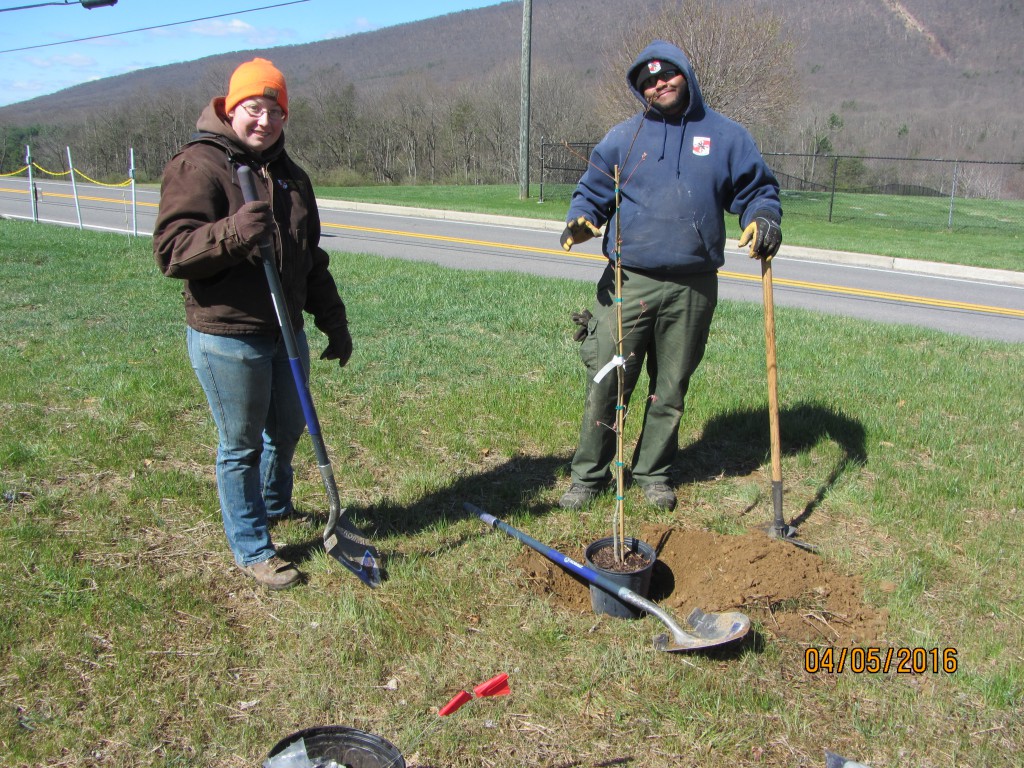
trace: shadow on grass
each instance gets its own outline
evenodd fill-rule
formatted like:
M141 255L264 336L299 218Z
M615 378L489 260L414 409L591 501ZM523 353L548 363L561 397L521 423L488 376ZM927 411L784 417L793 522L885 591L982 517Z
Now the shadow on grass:
M466 500L501 519L511 510L528 506L533 514L543 514L553 509L549 503L536 503L537 498L566 475L569 456L514 457L484 472L461 477L446 487L425 494L411 504L401 505L386 500L368 507L349 506L347 514L372 539L391 534L411 535L434 526L441 520L454 521L471 517L462 506ZM673 470L676 485L707 481L724 476L746 476L757 470L765 463L770 452L769 425L767 407L721 414L710 419L698 440L680 449ZM840 458L796 519L790 522L794 526L806 521L820 504L830 489L848 468L863 464L867 458L863 426L857 421L827 406L806 402L780 411L782 454L799 455L825 440L835 442L843 450ZM322 542L316 541L289 546L284 554L301 562L312 551L322 546Z
M387 535L412 535L436 526L441 520L450 522L473 517L462 506L467 501L500 518L510 510L528 505L534 513L545 513L551 509L550 505L532 504L533 500L544 490L553 487L565 473L570 458L553 456L535 457L522 456L513 458L484 472L461 477L446 487L425 494L411 504L399 505L386 498L376 504L365 507L350 505L345 513L372 541ZM290 544L280 548L281 555L300 564L309 558L312 552L323 548L322 539ZM326 514L307 513L311 525L323 525L327 519ZM395 556L382 552L385 561ZM486 530L481 523L481 534Z
M439 520L453 521L473 516L463 508L463 502L469 502L500 518L511 510L529 505L533 513L550 511L552 505L535 503L538 496L555 485L566 473L569 457L550 456L536 457L523 456L513 458L485 472L461 477L447 487L428 493L409 505L394 505L386 501L370 507L365 513L377 531L411 534L436 525Z
M699 439L680 450L673 468L673 479L677 485L706 481L723 476L746 476L756 471L770 459L769 413L767 407L730 412L716 416L707 422ZM841 456L797 518L789 522L795 526L807 521L836 482L849 468L864 464L867 459L864 428L860 422L828 406L812 403L803 403L781 409L779 415L782 455L798 455L825 441L836 442L842 452Z

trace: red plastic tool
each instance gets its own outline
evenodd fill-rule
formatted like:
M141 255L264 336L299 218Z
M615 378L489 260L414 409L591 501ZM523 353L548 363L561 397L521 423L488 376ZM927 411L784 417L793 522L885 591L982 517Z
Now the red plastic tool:
M438 712L439 717L450 715L474 698L485 697L502 696L510 694L510 688L508 684L508 677L507 673L502 673L474 687L472 694L464 690L458 693L445 705Z

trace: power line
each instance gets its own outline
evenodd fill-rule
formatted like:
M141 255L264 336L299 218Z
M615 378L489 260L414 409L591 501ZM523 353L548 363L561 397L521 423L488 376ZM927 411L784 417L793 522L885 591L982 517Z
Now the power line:
M20 10L33 9L46 6L58 6L79 5L87 9L91 9L96 7L100 7L116 5L119 0L54 0L50 2L46 2L23 6L7 8L0 8L0 12L18 11Z
M92 36L70 40L3 50L0 50L0 54L30 50L99 39L145 31L148 31L197 22L237 15L309 2L309 0L291 0L289 1L261 7L204 17L178 22L174 22L118 32Z

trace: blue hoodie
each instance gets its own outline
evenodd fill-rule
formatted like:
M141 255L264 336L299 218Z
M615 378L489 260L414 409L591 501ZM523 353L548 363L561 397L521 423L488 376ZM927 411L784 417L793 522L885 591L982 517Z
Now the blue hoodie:
M671 274L703 273L716 270L724 264L725 211L739 215L741 232L758 211L769 211L781 219L778 182L761 155L750 133L742 126L705 105L692 66L681 48L656 39L640 53L626 75L627 85L647 110L613 127L592 152L590 164L573 195L566 221L573 221L582 215L598 226L606 225L602 251L612 262L615 258L616 223L621 237L621 262L624 267ZM650 108L634 82L639 69L654 59L674 64L686 77L690 102L681 116L670 117ZM614 168L619 166L620 206L616 222Z

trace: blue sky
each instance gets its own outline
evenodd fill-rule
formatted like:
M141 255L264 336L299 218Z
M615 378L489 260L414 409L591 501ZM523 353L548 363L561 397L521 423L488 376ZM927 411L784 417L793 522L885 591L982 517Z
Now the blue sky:
M69 0L0 0L0 67L5 73L5 86L0 91L0 106L12 104L85 82L145 68L239 50L297 44L339 37L465 10L498 4L499 0L392 0L365 3L343 0L118 0L116 6L86 9ZM7 10L32 5L41 7Z

